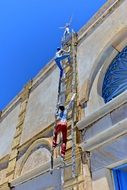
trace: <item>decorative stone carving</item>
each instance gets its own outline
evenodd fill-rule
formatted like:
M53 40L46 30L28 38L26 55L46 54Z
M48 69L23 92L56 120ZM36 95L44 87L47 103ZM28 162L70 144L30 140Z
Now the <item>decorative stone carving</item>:
M41 148L37 149L33 152L32 153L28 158L26 162L23 167L21 174L23 174L31 170L44 164L45 164L45 163L50 161L50 157L51 157L49 150L47 150L47 149L43 147L44 148L39 147Z

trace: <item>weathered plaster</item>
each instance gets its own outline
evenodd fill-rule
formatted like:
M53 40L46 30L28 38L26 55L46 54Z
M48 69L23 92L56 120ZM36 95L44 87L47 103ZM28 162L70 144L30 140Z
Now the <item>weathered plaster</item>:
M109 16L111 17L107 17L105 21L99 26L80 44L79 44L77 52L78 67L79 85L79 93L80 101L87 101L88 99L89 92L89 88L91 88L91 83L93 83L93 81L97 73L97 70L102 66L104 57L106 58L107 54L104 52L109 51L110 54L110 48L114 42L114 38L115 40L117 35L120 35L120 31L124 30L127 25L127 21L126 21L125 17L127 17L127 13L125 9L127 5L127 1L125 1ZM83 87L87 85L87 88ZM83 94L82 90L83 91L85 92ZM86 90L86 91L83 90L87 89Z
M113 184L112 182L110 170L106 169L102 169L96 172L93 172L92 175L93 183L92 181L93 189L94 190L102 190L100 189L109 190L113 190L114 188L113 189Z
M10 154L11 149L11 145L15 132L18 119L19 109L20 109L20 105L18 105L15 109L10 112L4 120L2 120L2 122L0 124L0 158L1 158L7 155L8 154Z
M34 89L30 95L27 107L23 133L22 132L21 144L25 142L31 138L36 134L53 123L54 121L55 108L57 99L57 92L58 84L59 72L58 68L54 70L42 81L42 83Z

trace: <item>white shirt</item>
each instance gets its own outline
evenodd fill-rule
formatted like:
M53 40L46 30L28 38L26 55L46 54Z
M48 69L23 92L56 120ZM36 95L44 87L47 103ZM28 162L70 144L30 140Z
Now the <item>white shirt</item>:
M56 112L55 116L56 114L57 119L61 121L62 122L66 122L67 120L67 113L69 109L73 106L74 100L76 94L73 94L73 95L70 102L69 103L66 107L64 111L63 112L60 110L57 112Z
M59 111L56 115L58 121L59 120L62 122L66 122L67 120L67 110L66 109L62 112L60 109Z
M70 32L70 31L69 27L66 27L65 30L64 34L69 34Z
M61 57L61 50L60 50L56 52L55 56L56 58Z

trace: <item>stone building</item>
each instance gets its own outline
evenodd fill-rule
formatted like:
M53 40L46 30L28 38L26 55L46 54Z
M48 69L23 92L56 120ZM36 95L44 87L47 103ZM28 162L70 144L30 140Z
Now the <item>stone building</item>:
M76 148L76 178L71 178L71 167L64 169L64 185L61 179L62 173L61 160L56 152L54 156L54 171L52 175L49 173L50 167L51 146L52 136L52 129L54 122L54 111L56 106L59 74L59 70L52 60L33 80L29 82L7 107L0 113L0 190L8 190L12 189L19 190L59 190L63 188L66 190L127 190L127 153L126 149L127 143L127 118L127 90L126 80L127 67L127 0L109 0L86 25L78 33L76 45L77 83L77 100L78 120L75 134ZM71 160L70 145L69 142L65 159L66 161Z

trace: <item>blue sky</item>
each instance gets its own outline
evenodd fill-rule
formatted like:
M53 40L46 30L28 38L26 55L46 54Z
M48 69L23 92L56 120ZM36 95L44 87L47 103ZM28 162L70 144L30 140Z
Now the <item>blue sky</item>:
M73 16L72 26L76 32L89 20L106 1L107 0L91 0L87 1L83 0L1 0L0 3L0 107L1 111L16 95L22 89L26 82L33 78L55 54L56 48L60 45L60 41L63 31L58 28L63 25L68 21L72 14Z

